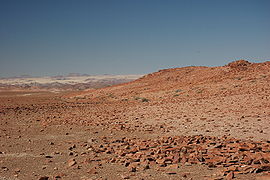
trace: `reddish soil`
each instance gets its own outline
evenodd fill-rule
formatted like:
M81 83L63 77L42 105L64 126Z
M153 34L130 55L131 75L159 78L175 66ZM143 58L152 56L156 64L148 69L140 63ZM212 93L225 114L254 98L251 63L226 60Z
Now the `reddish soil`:
M244 60L240 60L221 67L188 67L162 70L145 76L135 81L101 89L62 93L38 92L0 92L0 179L234 179L270 179L270 62L260 63L250 63Z

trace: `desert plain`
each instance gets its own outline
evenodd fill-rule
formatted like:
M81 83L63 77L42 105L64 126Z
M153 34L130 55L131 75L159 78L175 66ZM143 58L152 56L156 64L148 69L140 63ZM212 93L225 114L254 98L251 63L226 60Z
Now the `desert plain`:
M205 179L212 180L243 179L247 180L258 179L270 179L270 62L254 63L243 60L239 60L220 67L186 67L162 70L146 75L135 80L106 87L81 90L68 89L55 92L42 89L19 89L5 88L0 91L0 180L12 180L18 179L27 180L77 179L81 180L108 179L184 179L195 180Z

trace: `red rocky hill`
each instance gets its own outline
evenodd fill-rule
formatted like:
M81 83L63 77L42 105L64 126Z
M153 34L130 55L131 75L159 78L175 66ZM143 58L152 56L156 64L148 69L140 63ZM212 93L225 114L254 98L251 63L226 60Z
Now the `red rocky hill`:
M265 93L269 92L270 88L269 81L270 83L270 62L258 63L253 63L243 60L239 60L220 67L189 67L166 69L143 76L143 77L131 82L114 86L96 90L91 90L75 95L76 96L87 98L106 96L117 97L121 99L125 98L129 99L136 98L146 98L152 101L159 100L160 98L168 100L169 99L178 99L203 98L213 96L223 96L241 94Z

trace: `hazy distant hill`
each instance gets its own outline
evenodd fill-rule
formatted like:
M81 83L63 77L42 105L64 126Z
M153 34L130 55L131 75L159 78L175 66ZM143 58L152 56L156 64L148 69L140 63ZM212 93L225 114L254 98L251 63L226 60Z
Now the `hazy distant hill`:
M71 73L66 76L39 77L23 76L19 77L1 78L0 81L0 90L21 89L40 89L44 90L48 89L69 90L82 90L92 88L97 88L109 86L117 84L124 83L140 78L143 75L101 75L93 76L85 74Z

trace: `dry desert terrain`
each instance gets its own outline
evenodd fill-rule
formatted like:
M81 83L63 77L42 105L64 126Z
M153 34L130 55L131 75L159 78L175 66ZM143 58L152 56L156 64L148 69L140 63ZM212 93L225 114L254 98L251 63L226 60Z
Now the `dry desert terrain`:
M161 70L133 81L98 89L89 89L82 91L61 91L57 93L36 90L26 91L13 91L6 89L0 93L0 180L20 179L24 180L37 179L78 179L82 180L101 179L186 179L190 180L205 179L213 180L242 179L246 180L259 179L270 179L270 62L258 63L251 63L244 60L239 60L220 67L187 67Z

